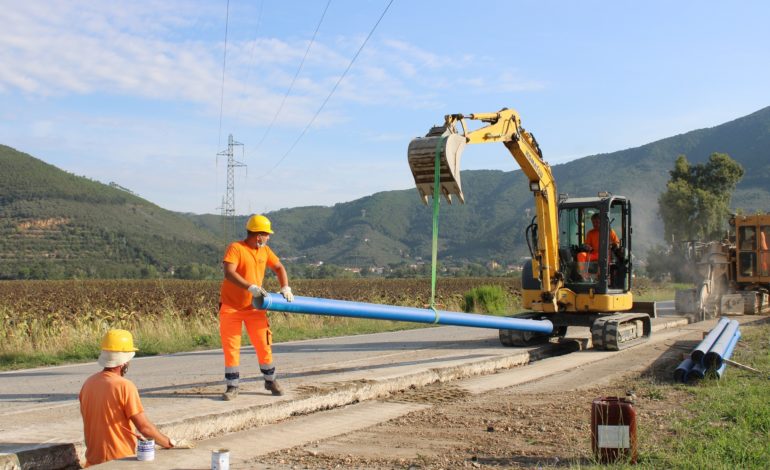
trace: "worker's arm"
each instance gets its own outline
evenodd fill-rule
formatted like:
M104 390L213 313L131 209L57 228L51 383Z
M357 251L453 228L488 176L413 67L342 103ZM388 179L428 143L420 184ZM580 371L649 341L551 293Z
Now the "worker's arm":
M254 296L266 296L268 292L261 287L250 283L236 271L236 264L227 262L223 262L224 271L224 275L226 279L246 290L247 290Z
M610 244L611 248L615 249L620 247L620 241L615 231L611 229L610 230Z
M610 249L615 255L618 261L622 264L625 260L623 251L620 245L620 241L615 231L611 229L610 232Z
M175 447L174 446L170 438L159 431L156 427L146 416L144 412L140 412L130 418L132 422L139 432L143 437L154 439L155 443L167 449Z
M292 302L294 298L291 288L288 284L288 275L286 270L284 266L278 261L271 268L277 276L279 283L281 287L280 292L283 296L288 302Z
M288 286L288 276L287 271L280 261L273 266L271 268L276 275L281 288Z
M223 262L224 272L225 279L226 279L244 289L248 289L251 283L246 280L243 276L236 272L236 264L234 263L225 262Z

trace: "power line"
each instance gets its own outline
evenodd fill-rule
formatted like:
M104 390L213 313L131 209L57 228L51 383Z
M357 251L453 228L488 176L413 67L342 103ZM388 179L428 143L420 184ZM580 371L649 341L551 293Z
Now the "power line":
M282 110L285 103L304 65L306 59L312 46L329 7L331 0L328 0L325 8L318 23L308 46L296 72L272 120L262 137L254 149L258 150L268 135Z
M352 67L355 61L363 49L392 4L394 0L390 0L377 21L374 25L345 70L312 118L289 149L269 171L264 175L266 176L270 175L293 150L312 125L326 105L348 72Z
M254 54L256 47L257 40L259 35L261 23L262 13L263 12L264 0L262 0L260 3L254 34L255 39L254 40L250 51L249 62L245 82L248 82L254 65ZM237 112L235 114L236 119L240 115L243 105L244 100L239 100L239 104Z
M224 90L225 82L226 63L227 49L228 32L229 20L229 0L228 0L226 6L226 17L225 30L224 47L223 58L222 75L221 86L220 109L219 126L218 135L218 139L217 148L221 147L220 146L221 140L221 135L223 115Z
M217 151L220 147L221 141L221 135L223 116L224 89L225 81L227 46L228 35L229 15L229 0L227 0L226 6L225 25L224 50L223 54L222 77L221 84L219 126L217 136ZM215 188L217 188L216 182L218 181L218 173L219 169L218 160L219 154L217 154L216 160L215 171L216 175L215 180ZM224 200L222 207L225 207Z

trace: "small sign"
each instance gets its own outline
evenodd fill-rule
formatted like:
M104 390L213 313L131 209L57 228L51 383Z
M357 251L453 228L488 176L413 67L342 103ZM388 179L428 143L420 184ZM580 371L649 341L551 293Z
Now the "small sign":
M597 434L597 444L599 448L630 448L630 437L629 426L619 425L598 425Z

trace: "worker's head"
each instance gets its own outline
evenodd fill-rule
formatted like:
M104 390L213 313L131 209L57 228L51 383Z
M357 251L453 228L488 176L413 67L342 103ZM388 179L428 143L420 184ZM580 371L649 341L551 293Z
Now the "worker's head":
M272 233L271 224L270 220L265 216L257 214L250 217L245 225L248 233L248 237L254 238L258 246L263 246L267 241Z
M593 228L598 228L600 224L600 217L599 213L594 213L591 217L591 221Z
M121 373L124 374L130 360L134 357L135 353L138 349L134 347L132 334L128 331L120 329L111 329L104 334L101 343L101 352L97 362L104 368L110 368L121 367Z

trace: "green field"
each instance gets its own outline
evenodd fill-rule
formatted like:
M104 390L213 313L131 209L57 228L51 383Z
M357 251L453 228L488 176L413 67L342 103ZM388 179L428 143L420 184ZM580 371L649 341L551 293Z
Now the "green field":
M0 281L0 370L4 370L93 360L98 356L100 336L109 328L121 328L132 331L140 349L139 355L151 355L221 347L218 332L218 298L220 281L146 280L70 280L64 281ZM327 280L293 280L292 285L296 295L426 308L430 300L430 279L331 279ZM276 342L302 339L357 334L424 327L420 324L270 312L271 324ZM442 310L463 311L466 293L480 286L498 286L508 308L498 305L499 313L515 313L520 280L512 278L451 278L438 282L437 305ZM278 291L273 279L266 287L272 291Z

